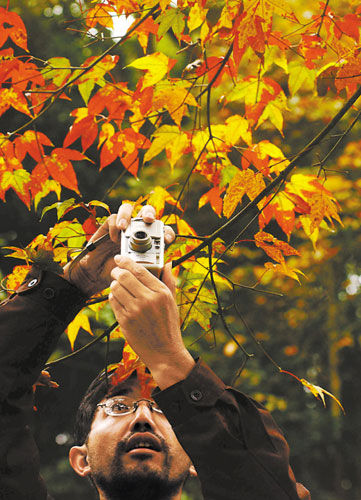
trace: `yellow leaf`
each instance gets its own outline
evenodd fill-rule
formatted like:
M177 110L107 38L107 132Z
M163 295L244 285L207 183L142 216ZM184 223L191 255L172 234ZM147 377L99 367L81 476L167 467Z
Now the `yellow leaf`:
M139 58L133 61L129 66L146 71L146 73L144 77L142 89L149 87L155 84L163 78L166 74L168 70L169 66L169 58L164 54L159 52L155 52L155 53Z
M303 272L300 270L296 268L289 268L285 261L281 264L275 264L270 262L266 262L264 266L267 270L272 270L277 273L283 275L287 276L299 282L299 278L298 274L305 276Z
M304 379L300 379L301 383L318 399L321 399L324 405L325 406L326 406L324 394L328 395L330 397L339 405L345 415L345 411L342 405L338 399L332 394L326 390L319 386L313 384Z
M144 161L149 161L165 149L169 161L172 168L173 168L175 164L183 154L188 145L189 141L187 134L179 130L178 126L166 125L162 125L153 135L154 139L150 147L147 151L144 157Z
M201 152L202 151L209 140L209 134L202 130L194 134L192 138L192 144L194 152L193 154L195 158L198 158Z
M38 206L38 205L41 199L45 197L51 192L55 192L58 200L60 200L61 191L61 187L60 183L56 181L51 179L47 179L46 181L42 183L41 187L42 187L41 191L37 192L35 196L34 197L34 206L36 211Z
M154 94L153 101L153 109L156 111L163 108L167 109L169 113L177 125L181 126L181 121L187 109L185 105L189 105L199 107L198 103L188 89L183 86L171 85L167 85L158 86Z
M115 132L113 125L110 124L110 123L106 123L102 125L99 135L98 145L98 149L100 148L102 144L113 136Z
M156 186L152 191L147 201L147 203L153 206L156 210L157 219L163 215L165 204L166 203L173 205L177 205L177 200L172 197L164 188L160 186ZM181 208L179 204L178 203L178 208Z
M84 312L80 312L68 326L66 331L72 350L74 347L74 343L81 327L83 329L91 335L93 335L91 330L88 316Z
M204 21L206 17L208 10L209 9L200 8L199 4L196 2L191 8L188 15L188 28L190 32L198 28Z
M305 66L304 62L293 61L288 65L289 71L289 75L288 84L289 90L292 96L296 94L301 87L304 90L313 90L316 80L316 70L309 69Z
M249 145L253 144L252 143L252 136L249 125L248 121L243 117L239 115L233 115L226 120L225 124L220 124L212 125L212 132L215 137L220 139L229 145L233 146L237 144L240 138Z
M258 120L256 129L263 123L268 119L270 120L272 124L276 127L283 137L283 116L280 107L271 102L266 105L266 106L263 112Z
M223 213L225 217L230 217L246 193L252 201L265 187L263 176L260 172L256 174L250 169L238 170L237 172L231 181L227 189L223 205Z

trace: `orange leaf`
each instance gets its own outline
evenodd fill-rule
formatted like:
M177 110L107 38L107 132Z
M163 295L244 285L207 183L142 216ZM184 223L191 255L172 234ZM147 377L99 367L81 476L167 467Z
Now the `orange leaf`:
M0 90L0 115L4 114L11 106L18 111L27 115L32 116L28 107L28 103L22 93L17 91L13 88L4 88Z
M63 146L66 148L71 144L81 137L81 143L83 151L87 150L94 142L98 134L98 127L96 122L93 116L86 116L86 117L77 121L70 127L69 131L64 140Z
M28 153L32 158L38 162L40 162L42 157L44 156L44 151L43 146L53 146L53 144L50 140L45 134L31 130L27 130L22 136L18 136L14 141L15 151L17 157L21 162Z
M9 274L6 278L6 287L9 291L13 291L17 289L21 284L24 280L29 271L30 271L31 267L30 265L20 265L14 267L11 274Z
M299 251L298 251L292 247L287 243L281 240L279 240L269 233L261 231L255 234L255 240L256 246L262 248L268 256L274 260L279 263L285 262L284 256L296 255L300 255Z
M55 148L49 156L44 157L42 161L37 164L32 173L33 187L37 193L40 190L42 182L48 178L49 174L62 185L67 188L75 191L79 193L76 175L70 160L81 160L85 158L83 154L74 150L59 148Z
M0 7L0 48L5 42L9 36L15 44L20 47L26 51L28 51L27 44L27 34L26 29L22 20L19 15L14 12L9 11L2 7Z
M224 189L220 188L218 187L220 186L215 186L207 192L203 194L199 201L199 208L200 208L209 202L210 203L213 210L220 218L222 213L223 202L222 198L220 196Z
M111 365L106 369L109 371L115 368L115 372L110 375L110 383L112 387L116 386L126 379L135 371L137 372L137 377L140 384L142 397L150 399L152 391L157 385L152 376L146 369L145 365L140 360L136 353L132 349L129 344L125 341L123 352L122 361L117 364Z

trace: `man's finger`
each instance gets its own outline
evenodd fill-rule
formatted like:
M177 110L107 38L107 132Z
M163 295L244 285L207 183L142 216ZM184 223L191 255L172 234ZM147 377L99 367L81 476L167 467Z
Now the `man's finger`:
M176 293L176 285L174 276L173 276L171 271L172 267L172 265L169 261L164 267L161 278L163 282L169 289L174 297L175 297Z
M143 266L133 261L132 259L118 255L117 254L114 258L115 263L119 268L128 270L138 280L146 287L154 291L158 291L163 285L160 280L159 280ZM114 276L115 268L112 272L113 278Z
M128 226L130 223L133 207L130 203L125 203L119 207L116 219L116 226L118 230L125 230Z
M151 223L155 221L156 217L156 212L154 207L150 205L144 205L140 210L138 214L139 217L143 217L142 218L145 223Z
M171 244L175 239L175 234L172 228L171 227L166 225L165 227L164 225L164 239L166 244Z

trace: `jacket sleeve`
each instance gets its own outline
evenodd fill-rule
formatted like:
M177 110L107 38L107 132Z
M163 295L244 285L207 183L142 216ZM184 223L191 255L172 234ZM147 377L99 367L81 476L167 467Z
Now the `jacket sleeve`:
M254 401L233 388L227 386L200 360L186 379L154 395L154 398L162 409L173 428L179 441L191 459L197 471L205 500L310 500L310 494L302 485L296 482L289 464L289 450L286 440L267 410Z
M39 475L39 464L37 448L28 425L33 412L33 401L32 386L36 381L44 365L55 346L59 337L67 325L85 304L85 297L71 284L57 275L33 268L24 282L12 296L0 305L0 500L48 500L46 489Z

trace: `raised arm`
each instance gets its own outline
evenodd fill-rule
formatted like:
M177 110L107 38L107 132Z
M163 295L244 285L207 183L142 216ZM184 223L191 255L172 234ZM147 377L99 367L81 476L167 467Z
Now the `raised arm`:
M289 450L286 440L269 413L260 405L234 389L226 386L202 361L195 362L184 345L180 331L178 313L173 294L174 286L169 266L165 268L162 283L146 270L128 259L116 257L117 267L111 272L113 279L109 300L118 321L127 340L150 370L161 391L154 397L166 415L181 444L193 462L200 479L205 500L289 500L310 499L309 492L301 485L297 484L289 464Z
M32 386L36 381L45 363L55 346L59 337L68 324L85 304L86 298L110 285L110 272L114 265L114 256L119 250L119 232L127 226L130 220L132 209L131 204L121 206L117 214L110 216L94 235L91 241L95 241L104 234L109 233L110 239L90 253L76 265L69 276L69 265L65 268L63 277L34 267L23 283L14 294L0 305L0 499L5 500L42 500L47 498L46 490L39 475L39 466L36 446L28 426L33 412ZM153 222L155 215L154 208L143 206L141 214L145 222ZM167 227L165 237L167 241L173 238L172 230Z

